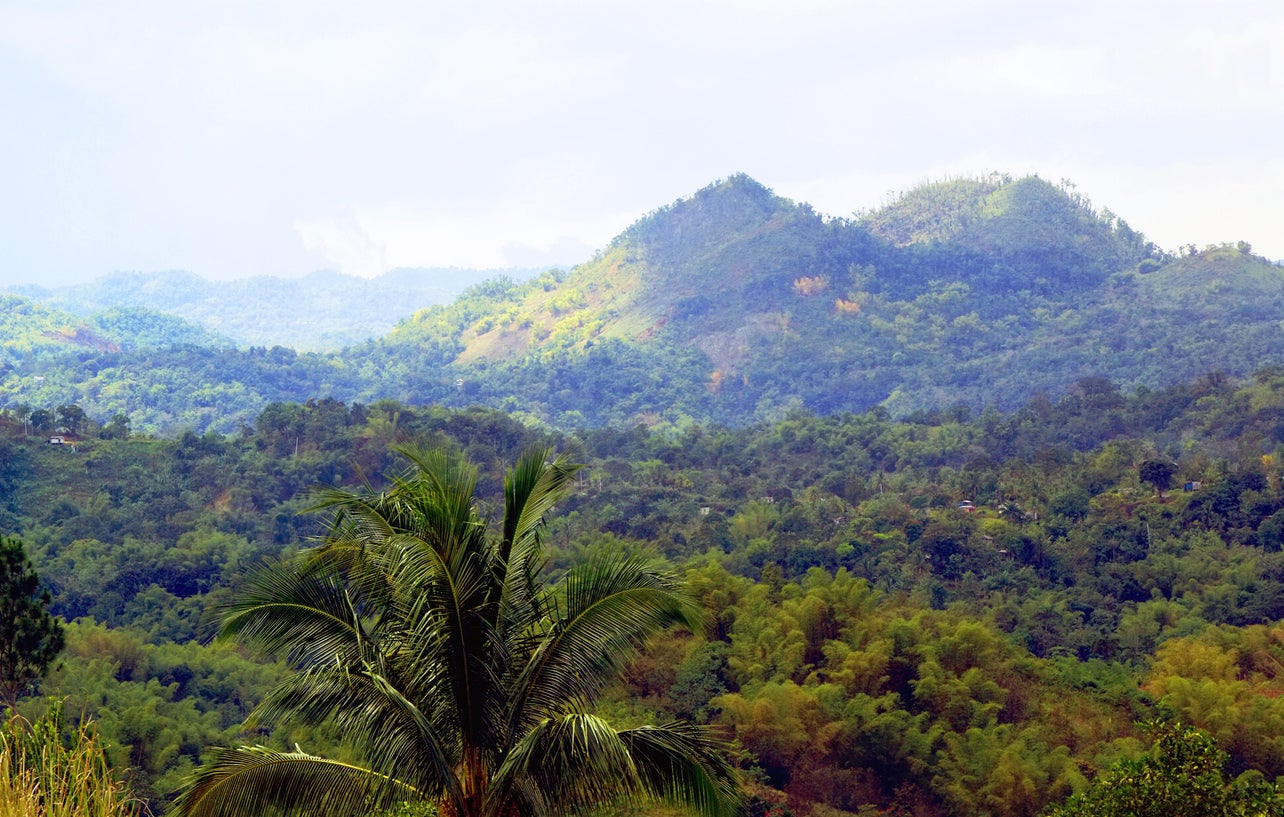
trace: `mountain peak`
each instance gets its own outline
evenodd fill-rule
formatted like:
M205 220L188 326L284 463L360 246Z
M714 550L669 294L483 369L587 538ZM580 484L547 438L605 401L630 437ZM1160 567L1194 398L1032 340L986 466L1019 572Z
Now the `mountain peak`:
M796 207L791 201L777 196L768 188L745 174L739 173L710 184L693 194L653 211L636 222L618 240L627 240L649 245L668 243L696 233L740 233L750 226L764 221L781 211Z
M889 204L863 215L860 220L875 234L893 244L899 246L952 240L957 238L986 212L991 195L1014 182L1007 174L991 173L984 176L952 178L921 184L899 194Z
M980 274L988 286L1051 286L1063 290L1080 290L1100 284L1109 274L1134 266L1142 259L1163 257L1153 244L1108 211L1099 212L1067 180L1055 185L1037 176L1014 177L993 173L981 177L952 179L924 184L905 192L885 207L862 216L859 224L895 246L921 249L935 245L954 250L956 268L972 281Z

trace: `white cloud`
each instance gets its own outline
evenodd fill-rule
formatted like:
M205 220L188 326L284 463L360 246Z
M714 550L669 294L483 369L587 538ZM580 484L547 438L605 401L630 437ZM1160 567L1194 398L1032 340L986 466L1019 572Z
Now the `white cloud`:
M364 277L374 277L390 269L384 245L370 235L363 226L354 220L339 220L330 218L310 222L296 221L294 227L302 242L305 250L315 256L319 262L318 266Z
M335 268L352 274L371 275L394 267L451 266L486 269L517 265L572 264L585 261L608 240L627 226L635 215L600 216L577 219L554 218L521 211L454 213L440 211L383 209L363 212L347 223L337 224L329 221L296 225L307 247Z

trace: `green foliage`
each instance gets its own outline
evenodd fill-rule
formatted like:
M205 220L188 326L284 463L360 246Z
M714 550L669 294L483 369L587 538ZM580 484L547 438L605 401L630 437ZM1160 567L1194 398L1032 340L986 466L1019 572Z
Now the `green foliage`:
M93 315L90 321L95 330L115 340L122 349L161 349L178 345L204 346L219 348L233 345L233 341L217 333L190 323L182 317L134 306L111 308Z
M1168 461L1158 460L1145 460L1139 467L1139 476L1141 481L1153 486L1156 490L1161 492L1166 490L1170 487L1172 479L1177 470L1177 464Z
M873 594L860 582L840 573L831 580L814 570L801 585L785 584L777 610L751 608L746 601L763 599L759 586L748 590L731 629L730 683L741 690L718 698L719 721L733 728L739 741L750 750L770 782L798 797L852 810L862 802L890 806L908 785L947 813L1033 814L1078 781L1068 745L1077 741L1073 724L1104 705L1072 691L1051 666L1034 663L989 626L957 614L916 612ZM765 639L753 636L766 622L776 627ZM1029 722L1015 713L1035 711L1041 716ZM1062 720L1072 706L1080 710L1075 717Z
M993 174L987 177L958 179L920 185L898 195L895 200L875 211L863 215L862 220L876 234L895 244L902 246L952 240L958 237L968 225L982 216L986 200L1002 186L1011 182L1010 177Z
M1280 269L1237 244L1171 258L1110 212L1097 210L1069 184L999 176L926 185L857 220L828 219L738 174L646 216L581 267L521 281L498 277L405 318L378 340L348 339L342 351L296 353L258 333L241 337L251 348L239 350L137 306L120 307L120 294L64 296L86 308L117 307L86 320L10 295L0 301L0 405L47 413L62 405L78 405L95 424L123 414L135 431L235 433L270 404L322 397L367 403L388 399L458 407L486 404L564 430L608 424L676 429L709 422L739 426L781 420L800 409L824 415L882 407L899 417L960 405L1014 410L1040 394L1071 394L1084 376L1100 375L1131 388L1167 388L1212 368L1242 377L1260 366L1284 363L1276 336L1284 299ZM317 334L318 315L369 301L315 294L343 288L323 274L311 283L243 282L212 300L233 300L252 328L284 325L281 303L307 324L305 340L293 330L298 349L334 348L341 341ZM195 301L167 291L192 284L125 275L148 309ZM421 282L409 274L361 284L400 306Z
M395 270L369 280L325 271L294 279L261 276L234 281L207 281L194 274L178 271L113 273L94 282L51 290L25 288L20 293L89 318L90 323L125 346L166 347L174 344L284 346L306 351L335 350L385 333L417 309L447 302L469 285L492 278L494 271L438 270ZM508 276L529 276L535 271L507 270Z
M10 709L16 705L18 698L39 681L63 649L64 637L61 623L47 612L51 599L49 592L41 587L39 577L26 557L24 544L16 538L0 538L0 623L0 697L0 702Z
M1141 758L1120 761L1096 779L1088 790L1049 812L1052 817L1242 817L1284 814L1284 794L1258 776L1247 775L1234 781L1227 779L1224 769L1228 758L1205 732L1179 724L1148 724L1153 742L1150 752Z
M684 635L658 642L623 670L623 687L605 691L596 713L624 726L688 716L739 737L738 762L799 815L888 810L922 814L1032 814L1084 784L1078 775L1138 752L1137 722L1164 712L1206 729L1230 755L1230 768L1274 776L1284 771L1277 622L1284 617L1284 562L1276 530L1284 508L1284 374L1266 367L1247 380L1215 374L1162 389L1123 389L1105 377L1081 377L1062 397L1040 397L1010 413L957 406L894 419L885 411L819 416L795 409L752 428L726 428L681 421L589 429L564 437L486 409L421 408L389 400L360 405L324 400L270 405L233 435L184 433L168 439L87 433L71 451L33 436L29 411L0 411L0 504L50 588L55 613L93 618L69 627L65 665L44 686L96 718L110 756L158 810L209 745L248 742L288 755L296 742L318 756L357 761L334 726L272 724L240 736L237 725L284 673L227 650L191 643L249 566L312 544L324 528L300 511L317 483L389 489L390 443L439 438L481 464L509 461L533 441L577 450L587 464L558 502L545 580L552 584L604 550L645 545L678 565L714 624L709 644ZM478 474L477 508L502 508L504 488L497 468ZM1171 491L1162 500L1141 473L1151 460L1175 464ZM550 296L560 283L551 275L539 288ZM958 294L941 287L929 294L947 301Z
M240 734L241 724L262 696L284 676L284 666L256 662L221 645L206 646L195 642L150 644L144 634L80 621L68 625L67 649L59 669L50 673L44 688L66 701L68 711L92 719L110 764L122 774L127 771L135 792L157 811L201 761L205 746L232 741ZM330 747L337 739L311 730L284 730L274 735L258 734L255 738L279 748L298 740ZM39 711L32 703L22 708L30 716Z
M1042 390L1059 391L1070 385L1075 372L1101 370L1132 383L1167 384L1213 358L1242 373L1256 365L1237 336L1191 343L1190 327L1179 320L1141 327L1133 318L1137 294L1129 279L1109 277L1157 251L1112 216L1098 215L1075 192L1034 179L987 181L964 229L943 240L896 248L883 245L862 224L823 219L809 209L779 198L748 178L736 175L640 220L599 257L553 284L509 291L502 303L472 299L432 314L433 332L413 335L418 343L446 337L464 340L455 362L470 394L493 405L505 405L495 383L512 383L528 410L551 424L633 422L649 414L736 423L778 419L796 405L823 413L883 404L900 414L961 399L976 406L1001 394L1008 408ZM591 375L593 349L608 340L646 364L646 374L588 404L578 396L574 381ZM796 292L795 281L827 280L846 307ZM1174 314L1160 290L1150 312ZM565 380L564 371L573 374L565 388L543 388L541 382ZM1271 332L1264 312L1252 320L1256 331ZM438 399L452 400L436 383L423 383ZM665 385L661 399L650 400L656 379ZM690 354L675 367L674 349ZM529 329L498 329L511 321ZM1256 358L1269 344L1254 343Z

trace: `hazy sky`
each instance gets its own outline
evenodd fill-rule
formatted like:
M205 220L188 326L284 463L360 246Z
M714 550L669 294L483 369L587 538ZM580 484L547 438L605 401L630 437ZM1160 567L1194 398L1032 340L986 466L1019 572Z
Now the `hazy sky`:
M1276 0L940 0L745 0L341 3L327 2L0 0L0 282L67 283L121 270L187 269L209 278L305 274L321 267L370 276L396 266L530 266L580 263L644 213L736 172L745 172L783 195L837 216L872 208L917 182L994 171L1070 180L1099 207L1108 207L1164 247L1245 240L1271 258L1284 258L1284 4Z

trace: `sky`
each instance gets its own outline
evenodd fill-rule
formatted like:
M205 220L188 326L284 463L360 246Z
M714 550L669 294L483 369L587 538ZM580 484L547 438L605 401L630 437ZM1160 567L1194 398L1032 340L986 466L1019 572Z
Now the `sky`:
M651 0L576 0L363 2L0 0L0 283L71 284L122 270L186 270L210 279L305 275L320 268L369 277L397 267L540 267L584 262L639 217L731 174L745 172L781 195L838 217L875 209L919 183L996 172L1069 181L1098 208L1108 208L1165 249L1243 240L1271 259L1284 259L1284 4L1275 0Z

